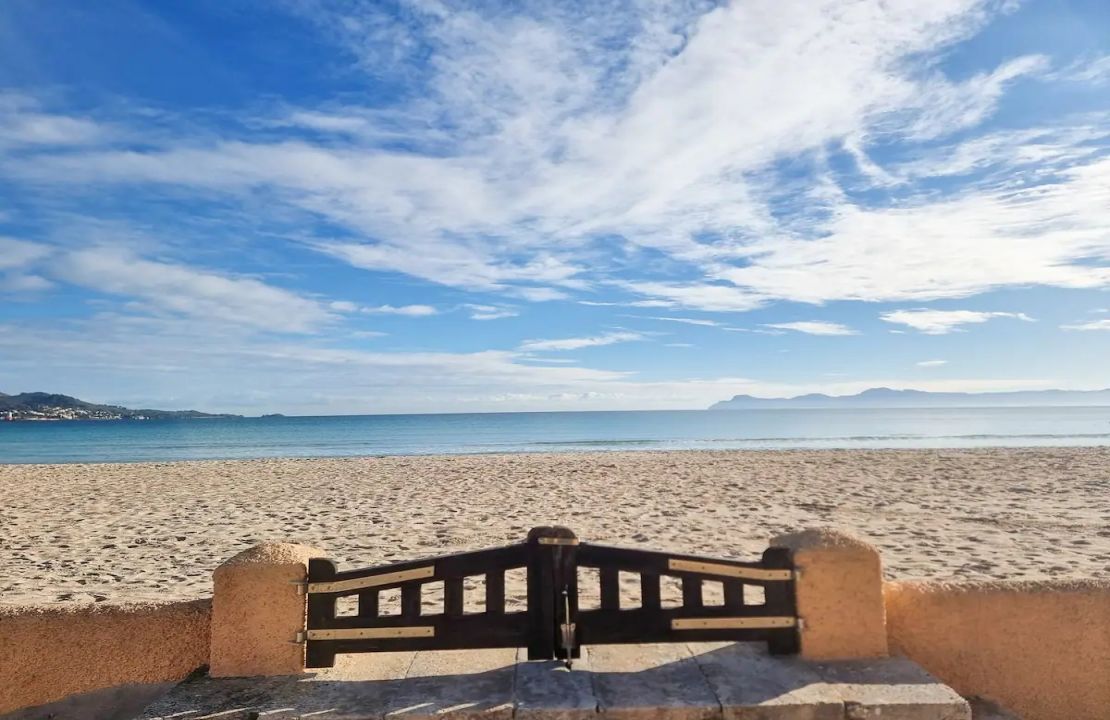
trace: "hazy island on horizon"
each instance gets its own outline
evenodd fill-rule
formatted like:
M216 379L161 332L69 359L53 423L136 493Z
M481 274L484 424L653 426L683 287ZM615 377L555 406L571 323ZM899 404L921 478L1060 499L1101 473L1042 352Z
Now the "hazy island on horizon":
M1110 389L1094 390L1048 390L975 393L955 392L936 392L878 387L850 395L806 394L792 397L766 398L742 394L713 404L708 410L799 409L866 408L871 409L925 408L1057 407L1110 407ZM183 410L131 409L123 406L91 403L68 395L42 392L28 392L11 395L0 392L0 420L16 421L67 420L136 420L182 418L243 418L243 415ZM260 418L286 418L283 413L260 414Z
M178 418L219 418L242 417L237 415L206 413L194 410L183 410L175 411L148 409L132 409L121 406L90 403L68 395L40 392L29 392L11 395L0 392L0 420L15 421L86 420L136 420Z
M710 406L711 410L780 409L869 408L900 408L1015 407L1047 407L1060 406L1091 407L1110 406L1110 389L1094 390L1047 390L974 393L958 392L933 392L907 389L901 390L881 387L868 389L856 394L836 396L818 393L813 393L787 398L762 398L749 395L738 395Z

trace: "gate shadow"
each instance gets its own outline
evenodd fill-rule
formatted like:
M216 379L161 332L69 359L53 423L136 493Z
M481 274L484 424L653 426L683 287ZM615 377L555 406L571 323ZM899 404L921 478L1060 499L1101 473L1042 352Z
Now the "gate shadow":
M611 666L637 666L648 653L664 660L643 669L618 670L577 667L569 672L553 661L516 662L515 651L428 651L421 653L420 676L412 676L416 653L388 653L341 657L338 667L313 674L264 678L212 678L204 676L186 681L140 716L145 720L291 720L295 718L403 718L444 717L507 720L518 715L538 717L546 712L559 720L586 718L606 709L691 708L702 718L722 717L722 706L755 705L791 697L791 704L818 698L827 703L837 696L822 688L828 679L867 665L865 661L814 664L795 657L772 657L753 643L687 645L607 646L592 648L595 659ZM905 684L931 682L927 676L911 674L896 681ZM366 678L392 666L401 677ZM474 662L475 672L464 671L468 662ZM446 672L433 674L437 666Z

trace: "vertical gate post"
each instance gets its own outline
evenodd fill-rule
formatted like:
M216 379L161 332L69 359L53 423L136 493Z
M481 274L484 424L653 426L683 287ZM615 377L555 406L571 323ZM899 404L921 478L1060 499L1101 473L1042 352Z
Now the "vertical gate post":
M529 623L528 660L578 657L576 636L570 649L564 648L559 627L573 623L577 612L577 567L576 558L578 541L573 531L564 527L537 527L530 531L527 538L528 550L527 582Z
M323 554L318 550L302 545L279 543L263 543L240 553L218 567L213 576L214 590L209 663L211 677L284 675L301 673L305 667L304 644L296 642L297 634L305 628L305 584L309 559Z
M788 548L792 553L797 575L795 586L798 615L802 621L800 636L802 658L821 660L883 657L888 655L881 559L875 547L851 535L830 529L816 529L783 535L772 540L771 548Z

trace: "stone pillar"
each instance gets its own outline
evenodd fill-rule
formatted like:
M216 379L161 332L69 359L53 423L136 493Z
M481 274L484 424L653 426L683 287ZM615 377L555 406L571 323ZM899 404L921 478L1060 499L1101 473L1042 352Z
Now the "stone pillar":
M801 572L796 583L798 613L803 622L801 633L801 653L804 658L818 660L882 657L888 655L881 561L878 551L871 545L850 535L832 529L817 529L784 535L772 540L771 546L788 548L793 551L795 567Z
M305 627L306 596L295 583L306 581L308 559L323 556L319 550L302 545L279 543L263 543L240 553L219 566L213 574L214 587L209 664L211 677L288 675L304 672L304 645L295 643L296 633Z

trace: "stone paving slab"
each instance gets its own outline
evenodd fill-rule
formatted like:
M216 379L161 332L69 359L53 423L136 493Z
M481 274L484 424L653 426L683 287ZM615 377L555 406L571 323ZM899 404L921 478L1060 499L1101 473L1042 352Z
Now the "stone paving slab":
M904 658L884 658L876 660L845 661L819 664L816 668L819 675L833 685L845 702L845 720L971 720L971 710L966 700L911 661Z
M390 653L338 656L336 667L302 675L271 678L195 678L184 682L141 714L141 720L513 720L905 720L972 720L966 701L911 662L901 659L812 664L793 657L771 657L757 644L676 644L589 647L570 670L555 662L528 662L525 651L505 650Z
M475 651L455 650L417 653L403 681L388 683L383 693L382 717L400 720L428 720L433 717L448 720L511 720L513 716L517 650L511 649Z
M591 675L600 713L613 720L707 720L721 717L720 704L686 643L669 644L602 646L591 647Z
M596 720L598 702L593 689L589 648L581 648L582 657L573 661L573 669L568 669L563 662L549 661L528 661L526 649L521 648L517 656L517 672L515 688L516 720Z
M811 664L792 657L771 657L759 646L747 643L719 643L711 646L703 644L690 646L694 657L719 701L724 720L843 720L844 704L839 695L814 669Z

